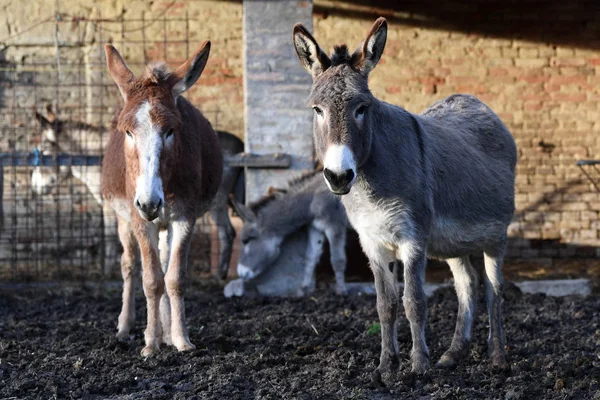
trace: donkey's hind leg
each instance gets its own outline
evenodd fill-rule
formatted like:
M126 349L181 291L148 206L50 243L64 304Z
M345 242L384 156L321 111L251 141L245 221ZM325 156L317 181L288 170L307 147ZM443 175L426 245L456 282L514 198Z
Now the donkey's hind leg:
M171 310L169 297L167 291L161 295L160 306L160 316L162 328L162 342L167 345L172 345L171 334ZM170 230L163 230L159 232L159 255L161 264L161 268L164 274L166 274L168 270L170 251L170 238L171 234Z
M123 280L122 305L122 309L118 319L118 328L117 338L124 339L128 337L131 328L133 327L135 319L135 288L140 274L136 258L137 249L135 237L128 222L121 218L118 218L118 230L119 238L123 247L123 253L121 259L121 269Z
M456 291L458 299L458 310L456 326L454 334L450 348L441 357L437 364L438 366L447 367L455 366L458 362L468 354L471 337L472 326L476 308L478 280L476 272L470 262L469 256L450 259L446 260L449 265L454 277Z
M339 295L343 295L347 294L347 290L345 282L346 258L346 253L345 249L346 241L346 226L335 229L327 229L325 233L329 242L331 263L334 270L336 282L336 293Z
M211 217L217 228L219 240L219 247L218 266L216 276L218 279L223 280L227 278L233 247L236 234L235 230L232 225L228 214L227 199L222 197L221 195L218 195L213 206L210 211Z
M504 348L505 344L502 327L502 308L504 281L502 267L504 252L506 245L505 241L493 249L488 249L484 251L484 261L485 269L484 280L486 295L486 300L489 317L488 353L491 359L493 365L500 367L506 367L505 349Z
M306 260L301 287L298 291L298 296L302 296L308 293L314 276L314 271L322 253L323 247L324 236L323 232L311 226L308 233L308 240Z

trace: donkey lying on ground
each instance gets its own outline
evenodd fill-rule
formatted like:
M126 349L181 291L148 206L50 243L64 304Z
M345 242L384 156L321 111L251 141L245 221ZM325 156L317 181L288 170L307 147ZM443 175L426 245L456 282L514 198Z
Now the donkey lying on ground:
M201 75L209 56L210 42L206 41L195 54L172 73L168 72L164 64L150 65L142 77L136 78L113 46L105 45L108 69L124 98L124 106L118 110L111 131L102 166L102 194L117 213L119 236L124 249L122 257L122 270L124 281L123 308L119 318L119 336L127 335L133 321L133 307L136 241L139 246L142 260L144 293L146 297L148 319L142 356L149 356L157 351L161 342L174 345L179 351L193 349L185 324L184 294L186 281L187 263L191 235L195 221L209 209L217 193L222 177L223 159L217 136L207 119L181 94L192 86ZM168 235L161 235L159 244L159 230L167 230Z
M47 117L36 112L35 115L41 126L42 134L40 145L40 151L42 155L56 156L60 153L75 154L100 153L101 148L105 146L103 139L103 128L77 121L57 119L50 106L47 106ZM210 210L211 218L217 227L220 244L219 259L217 277L224 279L227 274L236 232L230 222L228 211L228 194L233 194L239 202L244 202L244 168L224 166L222 182L215 200ZM35 166L32 171L31 180L32 190L39 195L49 194L62 181L72 176L76 178L86 185L97 203L102 206L106 206L102 200L100 180L100 169L90 166L60 166L58 170L54 167ZM108 274L112 271L113 266L117 261L117 235L116 222L109 218L109 213L104 210L104 220L105 260ZM222 150L224 155L233 155L244 151L244 143L233 134L222 131L217 131Z
M362 44L352 55L345 46L337 46L331 57L327 56L306 29L298 24L293 29L293 41L302 65L312 74L313 83L308 102L314 110L314 138L318 157L323 160L325 180L331 191L341 196L352 226L358 231L362 247L369 259L375 279L378 312L381 324L382 351L375 378L398 367L397 332L398 290L387 265L397 257L404 263L404 306L411 328L413 344L411 355L413 372L422 373L429 368L429 352L425 341L426 299L423 289L426 257L446 260L453 272L459 303L457 323L451 346L442 356L438 364L444 366L454 365L468 353L476 301L477 275L469 260L469 254L484 252L486 298L490 322L489 351L493 364L501 366L506 364L501 319L503 280L501 269L507 238L507 229L514 212L514 183L517 152L513 137L497 116L484 104L472 96L454 95L436 103L419 116L376 99L368 89L368 75L380 59L386 42L387 26L385 19L379 18Z
M338 198L330 193L323 181L320 171L314 171L306 174L290 182L288 191L281 193L271 193L249 208L232 199L232 203L244 222L241 234L242 247L238 264L238 274L242 279L249 280L257 276L274 263L280 253L281 244L286 237L305 227L310 227L307 254L301 295L305 293L311 283L315 268L322 253L325 235L330 244L331 262L336 276L336 293L346 294L345 276L346 260L345 248L348 223L345 212Z

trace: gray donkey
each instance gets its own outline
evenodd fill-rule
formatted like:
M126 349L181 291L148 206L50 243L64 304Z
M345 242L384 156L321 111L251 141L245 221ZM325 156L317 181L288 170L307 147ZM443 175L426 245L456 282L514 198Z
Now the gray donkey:
M248 208L232 198L233 207L245 222L240 235L242 246L238 263L238 275L245 280L253 279L274 263L279 255L282 242L288 236L304 227L309 227L309 235L307 255L300 295L305 294L309 288L315 269L323 250L324 236L330 244L331 263L336 277L336 293L346 294L345 276L346 260L345 248L348 223L345 212L337 196L332 195L323 181L320 171L312 171L288 183L290 188L285 192L273 191Z
M103 135L103 128L78 121L57 119L49 104L46 117L36 111L35 116L40 124L42 131L40 151L44 155L55 155L59 153L76 154L99 154L105 146L108 135ZM72 175L86 185L97 203L103 206L104 215L105 255L109 272L118 261L118 241L116 225L116 220L111 220L102 200L100 181L100 168L84 166L62 166L57 169L53 167L35 166L32 172L31 178L32 190L39 195L49 194L59 183ZM239 202L244 202L245 192L244 172L242 167L229 167L224 165L222 183L210 211L210 215L217 227L220 244L217 278L222 279L226 278L231 257L235 235L235 231L230 221L228 213L228 195L233 194ZM217 131L222 150L225 155L234 155L244 151L244 143L233 134L222 131Z
M469 258L470 254L483 253L485 262L484 280L490 324L488 344L492 363L498 366L506 365L501 319L503 280L501 269L507 238L507 228L514 213L514 185L517 151L513 137L497 116L478 99L467 95L454 95L437 102L419 116L376 99L368 89L368 76L382 56L386 40L387 24L385 18L378 18L360 47L351 55L345 45L336 47L331 57L327 56L307 30L299 23L293 29L293 42L302 65L313 75L313 86L307 103L314 109L314 139L318 157L323 160L325 181L333 193L340 195L350 221L358 233L362 247L369 259L375 279L378 312L381 324L382 346L380 362L373 378L381 379L381 374L391 372L399 366L397 330L398 290L387 264L397 258L404 263L404 309L410 324L413 344L411 353L412 371L421 374L429 368L429 352L425 341L426 299L423 287L427 257L446 260L454 276L459 305L456 327L451 345L438 362L439 366L453 366L468 353L475 307L478 278Z

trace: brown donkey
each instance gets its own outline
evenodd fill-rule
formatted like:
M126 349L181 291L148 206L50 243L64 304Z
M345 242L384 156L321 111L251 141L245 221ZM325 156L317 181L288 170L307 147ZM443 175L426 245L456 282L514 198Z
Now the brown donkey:
M185 285L187 259L191 235L196 219L209 209L218 190L222 175L223 161L218 138L207 119L189 102L180 95L198 80L206 64L210 49L210 42L206 41L195 54L173 72L168 72L164 64L151 64L142 77L136 78L113 46L105 45L108 69L123 96L124 104L118 111L114 120L102 167L102 194L118 214L118 227L119 237L124 249L121 262L124 281L122 310L118 322L118 337L127 337L134 321L134 281L139 274L135 269L136 240L139 245L142 261L143 288L147 301L147 325L142 356L149 356L157 351L161 342L174 345L179 351L194 349L194 345L190 342L185 324L184 303L183 297ZM159 238L159 231L166 231Z

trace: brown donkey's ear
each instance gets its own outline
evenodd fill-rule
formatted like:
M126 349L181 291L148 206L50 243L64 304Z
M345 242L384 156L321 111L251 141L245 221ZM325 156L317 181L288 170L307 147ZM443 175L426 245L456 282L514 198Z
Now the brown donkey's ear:
M325 54L311 34L308 32L304 26L300 24L296 24L293 29L293 41L296 52L304 68L313 76L313 80L317 78L321 73L328 69L331 65L331 61L327 55Z
M354 67L366 74L369 74L375 67L382 55L385 47L387 35L387 22L385 18L381 17L376 20L361 47L353 54L352 58L354 61Z
M126 65L124 61L116 49L111 44L106 44L105 49L108 71L117 85L124 99L127 100L127 85L136 78Z
M35 112L35 117L36 119L44 129L51 126L52 124L52 122L50 121L45 117L41 114L36 111Z
M52 106L49 102L46 106L47 120L52 123L56 120L56 116L53 111Z
M175 76L175 83L172 90L175 98L187 90L198 80L206 65L209 56L211 45L210 41L204 41L197 52L185 62L176 69L173 75Z

